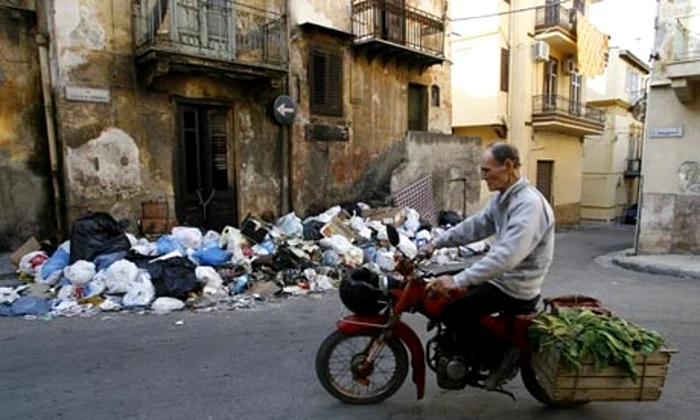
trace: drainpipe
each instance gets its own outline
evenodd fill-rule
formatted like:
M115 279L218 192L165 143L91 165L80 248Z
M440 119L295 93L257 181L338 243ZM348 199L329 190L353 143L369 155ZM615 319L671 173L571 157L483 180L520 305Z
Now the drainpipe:
M282 214L286 214L290 212L292 207L291 200L292 181L291 170L292 166L291 162L292 158L291 147L294 129L294 123L287 126L283 125L280 126L281 134L280 138L281 140L282 183L281 188L281 206ZM285 40L286 50L287 72L284 78L284 91L291 97L292 76L291 67L291 27L290 4L291 0L285 2L284 19L285 17Z
M644 112L644 116L642 124L642 157L640 165L640 172L638 184L637 216L635 227L634 246L634 255L639 255L639 240L641 233L641 221L643 214L642 210L644 175L642 169L645 159L644 160L645 149L644 144L647 138L646 127L646 120L647 122L651 94L649 85L652 78L650 73L645 82L645 87L646 103Z
M61 188L60 171L55 123L54 112L55 114L55 105L53 99L49 61L49 34L47 2L41 1L36 1L36 9L38 20L38 32L36 39L38 47L40 66L40 73L42 88L44 110L48 141L52 183L56 229L59 242L62 240L63 232L63 219Z

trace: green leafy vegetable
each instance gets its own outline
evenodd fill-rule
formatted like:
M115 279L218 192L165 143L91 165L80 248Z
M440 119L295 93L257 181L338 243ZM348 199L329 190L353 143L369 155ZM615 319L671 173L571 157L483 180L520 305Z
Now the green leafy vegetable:
M660 349L666 343L659 334L628 322L618 316L597 314L586 308L559 308L556 314L542 313L535 318L529 332L530 337L534 342L536 351L542 351L553 348L559 351L566 367L573 371L579 369L583 360L588 356L592 357L594 369L597 372L608 365L618 365L636 382L638 378L636 371L635 358L637 354L649 355Z

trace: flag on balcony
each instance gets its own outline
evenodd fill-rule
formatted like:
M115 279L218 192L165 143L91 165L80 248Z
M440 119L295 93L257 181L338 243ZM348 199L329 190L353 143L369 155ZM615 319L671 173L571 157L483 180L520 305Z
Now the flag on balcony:
M609 48L608 44L609 36L600 31L581 13L577 12L576 26L577 36L578 62L578 70L583 76L592 77L598 76L604 74Z

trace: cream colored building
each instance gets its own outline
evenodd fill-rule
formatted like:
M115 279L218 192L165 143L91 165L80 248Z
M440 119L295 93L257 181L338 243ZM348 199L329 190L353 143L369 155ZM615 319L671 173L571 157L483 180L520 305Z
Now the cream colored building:
M509 141L520 149L523 163L522 173L545 194L554 206L558 225L577 224L580 218L583 163L583 137L587 135L603 135L605 123L604 112L586 105L585 77L603 74L608 38L590 24L586 17L591 1L577 0L562 4L548 0L484 0L479 2L461 2L453 4L452 50L453 66L452 72L453 132L460 135L481 137L484 145L497 140ZM463 20L459 17L496 15L491 17ZM489 195L482 186L482 202Z
M700 96L697 92L700 78L700 0L684 1L659 0L658 7L655 53L647 115L647 130L642 161L642 179L641 210L638 222L638 236L636 247L639 254L700 253L700 146Z
M610 49L609 63L604 74L587 80L587 96L588 104L604 109L607 115L604 135L594 136L586 136L584 144L583 184L581 218L586 219L609 221L622 217L625 208L638 202L639 182L644 124L639 115L633 115L634 107L645 100L646 84L650 69L640 58L628 51L616 47Z

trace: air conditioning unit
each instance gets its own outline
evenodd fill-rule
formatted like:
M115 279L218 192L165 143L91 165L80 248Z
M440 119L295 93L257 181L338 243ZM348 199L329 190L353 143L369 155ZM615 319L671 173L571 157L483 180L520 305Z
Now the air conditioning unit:
M573 57L569 57L563 62L564 68L563 66L564 71L568 74L572 74L576 72L576 62L574 58Z
M544 62L549 61L550 49L549 45L544 41L536 41L532 46L533 61L538 62Z

